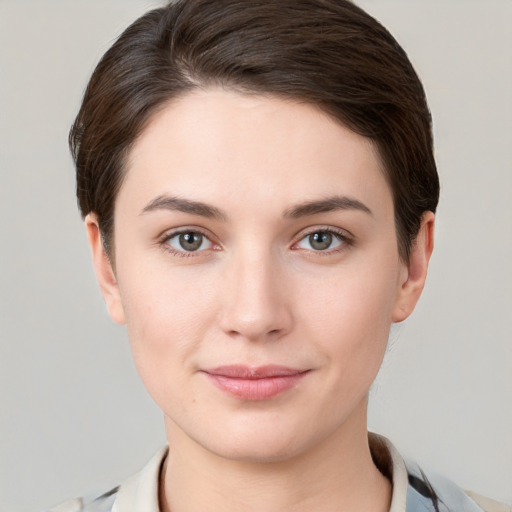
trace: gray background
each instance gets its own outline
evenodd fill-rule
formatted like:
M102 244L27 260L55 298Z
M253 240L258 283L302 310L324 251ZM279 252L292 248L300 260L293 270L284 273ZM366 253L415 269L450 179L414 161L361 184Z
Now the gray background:
M75 204L73 169L66 145L67 132L94 64L129 21L160 2L137 0L0 0L0 461L0 511L39 511L68 497L110 488L139 468L165 440L161 415L137 380L123 329L110 323L95 283L85 235ZM443 189L438 218L436 246L427 288L414 316L394 331L390 351L371 396L370 427L391 437L401 450L475 491L512 503L512 229L512 125L511 92L512 4L509 0L363 0L359 2L387 26L404 46L424 81L435 120L436 151Z

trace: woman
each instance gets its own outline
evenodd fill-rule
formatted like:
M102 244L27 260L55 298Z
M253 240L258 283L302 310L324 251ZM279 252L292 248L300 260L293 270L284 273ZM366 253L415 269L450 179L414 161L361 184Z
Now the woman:
M329 0L263 2L183 0L146 14L129 27L103 58L93 74L69 138L77 169L77 195L86 226L99 283L112 320L127 326L134 359L145 386L164 414L169 448L158 454L139 475L94 500L74 500L54 510L173 511L263 510L324 511L507 510L498 504L468 495L449 482L428 476L414 463L406 465L389 440L367 433L366 415L369 389L381 365L391 325L409 317L422 291L433 246L434 215L440 189L432 149L430 117L422 86L403 50L382 26L350 2Z

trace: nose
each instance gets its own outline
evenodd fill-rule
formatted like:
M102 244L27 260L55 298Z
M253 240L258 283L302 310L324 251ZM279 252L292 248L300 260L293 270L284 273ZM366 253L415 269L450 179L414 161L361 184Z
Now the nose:
M262 341L281 338L291 330L293 320L289 302L290 296L287 292L283 270L275 258L267 254L259 256L255 254L245 256L240 254L231 261L224 277L222 307L220 315L220 328L231 337L255 341Z

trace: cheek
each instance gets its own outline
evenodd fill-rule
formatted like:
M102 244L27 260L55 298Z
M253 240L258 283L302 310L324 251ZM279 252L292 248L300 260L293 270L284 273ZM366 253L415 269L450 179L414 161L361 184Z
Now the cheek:
M214 292L215 286L209 273L193 267L178 268L163 264L150 259L150 261L137 265L139 272L130 272L123 274L124 278L120 283L121 295L129 329L136 335L136 341L140 338L152 343L162 336L162 340L167 336L185 340L185 334L195 330L213 313L212 306L215 302Z
M396 263L388 266L386 271L382 271L382 265L353 267L347 272L334 273L325 285L325 289L312 282L302 289L303 304L307 305L307 314L301 315L308 320L302 325L308 339L315 340L318 350L324 353L331 361L332 379L340 379L341 386L366 386L371 384L379 369L386 349L397 286L398 267Z
M392 320L392 313L398 286L399 269L396 262L386 264L385 260L372 262L368 264L364 261L359 264L337 269L321 279L317 279L314 275L299 282L301 301L307 307L310 312L308 316L312 322L317 324L316 328L323 330L335 330L339 332L352 332L355 337L374 338L375 334L389 328Z
M215 318L213 284L205 281L204 277L185 270L175 271L152 264L143 266L152 270L128 276L119 283L125 311L128 334L135 364L142 379L151 395L158 402L158 395L171 385L175 386L188 372L193 371L194 354L200 350L207 331Z

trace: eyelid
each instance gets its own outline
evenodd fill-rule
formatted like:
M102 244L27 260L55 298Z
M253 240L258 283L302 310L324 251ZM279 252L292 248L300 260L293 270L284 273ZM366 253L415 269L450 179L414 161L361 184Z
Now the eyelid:
M354 236L346 230L344 229L326 225L319 225L321 226L308 227L297 234L291 247L292 250L301 250L306 251L320 255L327 255L342 251L345 247L354 245ZM319 233L319 232L332 234L342 242L342 247L338 247L333 249L329 249L322 251L318 250L318 251L296 248L297 244L309 236L315 233Z
M157 238L157 243L164 251L180 257L191 257L201 255L210 250L219 250L220 244L214 240L216 239L211 233L204 229L197 226L180 226L180 227L167 230ZM194 251L190 251L180 250L173 247L168 243L169 240L184 233L198 233L207 239L212 244L211 248Z
M157 244L165 251L181 257L188 257L197 256L211 250L221 250L221 245L216 241L214 236L209 231L197 226L180 226L180 227L169 229L162 233L157 239ZM291 249L296 250L306 251L320 255L327 255L339 252L347 247L354 244L354 237L351 233L344 229L326 225L319 225L306 228L300 231L294 238ZM192 232L199 233L211 242L212 247L196 251L182 251L176 249L167 243L170 239L181 234ZM319 232L330 233L342 242L342 247L320 251L309 250L296 247L298 243L308 236Z

